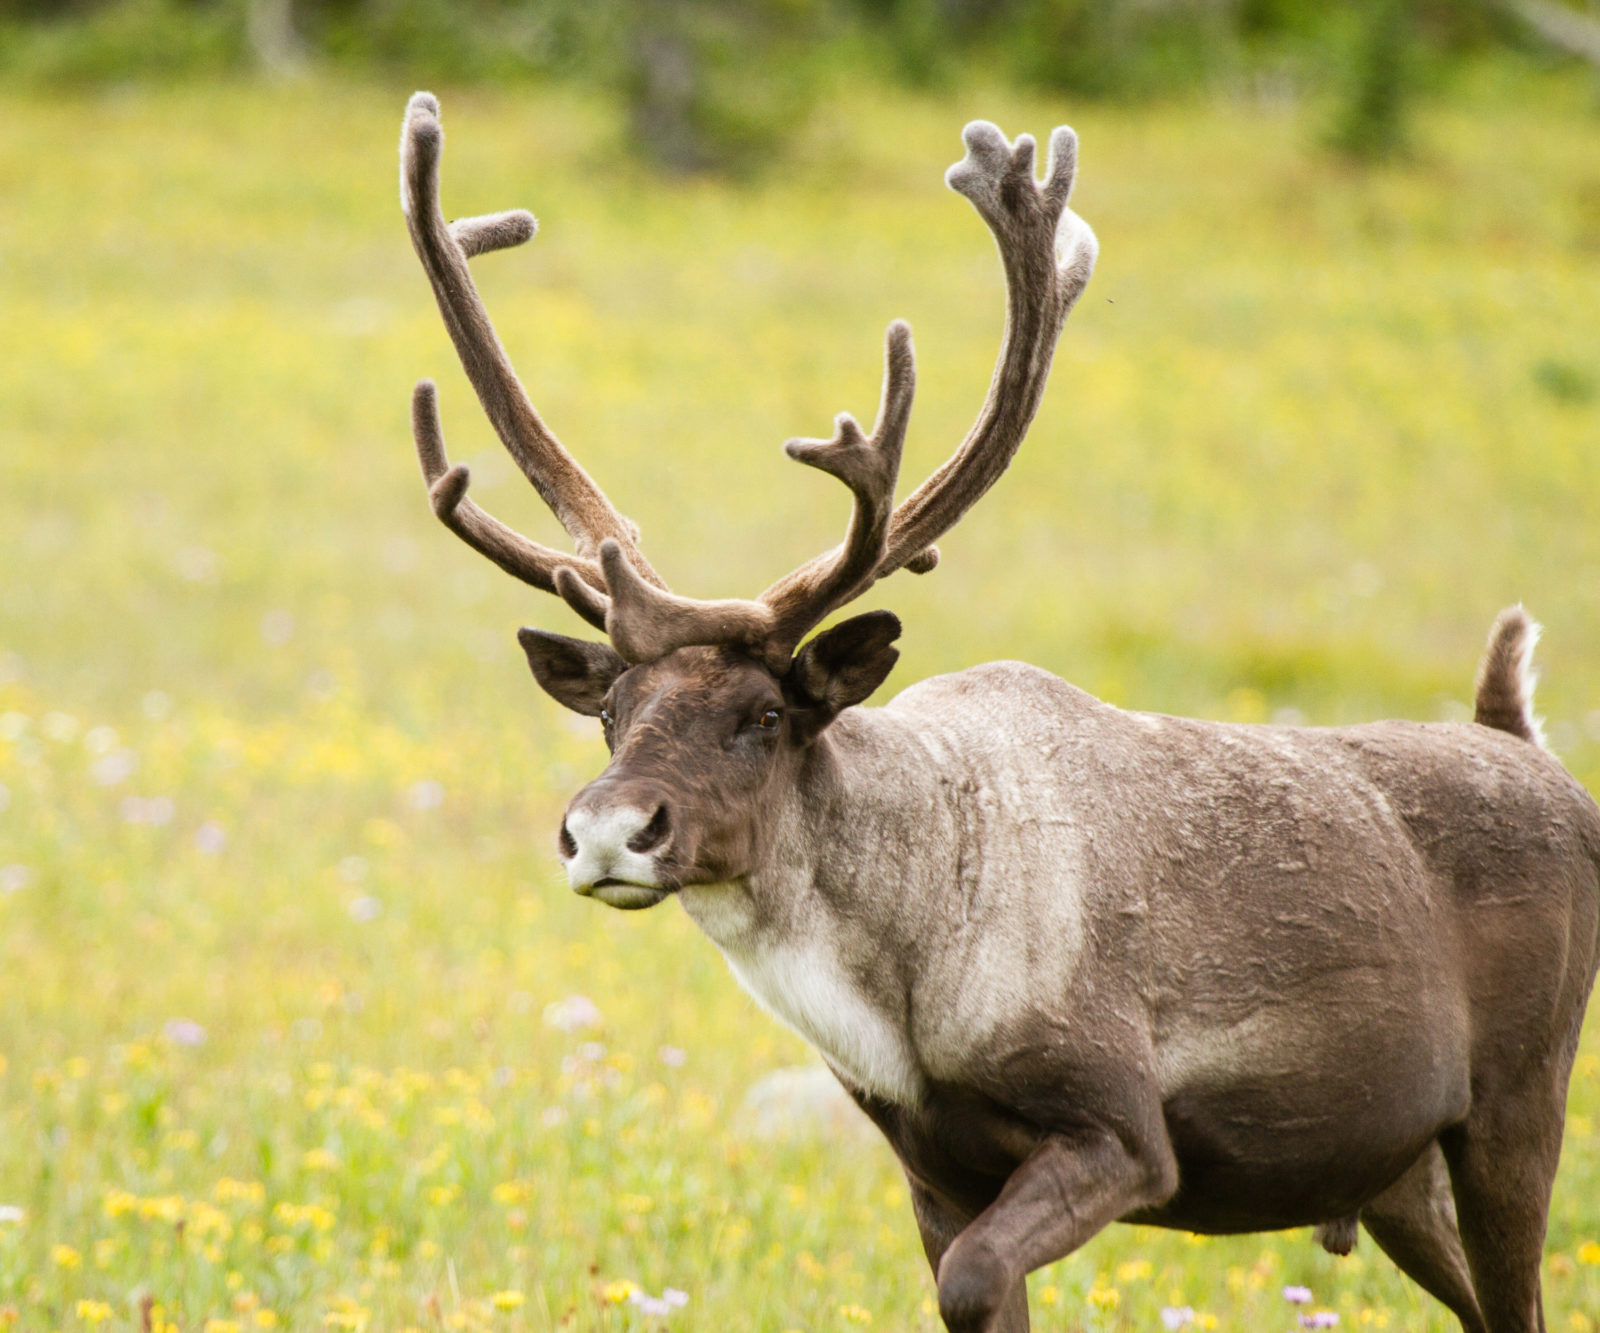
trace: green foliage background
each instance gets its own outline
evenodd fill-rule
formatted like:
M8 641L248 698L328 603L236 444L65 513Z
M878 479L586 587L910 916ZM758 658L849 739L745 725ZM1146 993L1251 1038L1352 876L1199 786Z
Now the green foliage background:
M562 801L604 761L599 735L536 694L511 635L520 622L576 630L566 610L505 580L431 520L405 424L409 384L438 376L449 439L491 510L554 538L473 405L402 233L393 150L409 79L309 77L280 86L236 78L8 90L0 102L0 864L0 1323L59 1328L150 1326L650 1328L621 1282L689 1292L671 1327L742 1330L935 1327L922 1255L888 1150L844 1130L774 1140L752 1128L743 1099L759 1076L809 1056L751 1005L674 906L629 918L571 898L549 848ZM1589 78L1497 58L1462 67L1452 92L1420 107L1410 157L1362 171L1315 151L1322 105L1271 87L1141 107L965 81L913 95L863 80L822 101L773 166L742 186L702 175L663 180L629 160L627 107L582 86L445 85L447 211L531 205L545 225L531 248L478 261L487 301L541 408L630 516L668 579L698 595L747 595L836 536L846 517L838 487L783 460L777 442L874 406L882 325L904 314L918 335L921 383L905 470L909 485L949 453L984 393L1002 320L999 266L979 220L938 184L968 117L1039 133L1070 119L1084 140L1078 207L1102 236L1103 263L1064 337L1043 413L1009 477L947 542L936 574L888 580L869 599L903 615L906 655L889 688L1000 655L1031 659L1122 705L1245 720L1462 716L1483 634L1498 607L1521 597L1547 625L1540 699L1556 749L1592 790L1600 780L1600 162ZM1190 1305L1225 1328L1288 1325L1281 1286L1303 1282L1349 1326L1444 1330L1450 1322L1370 1246L1336 1262L1301 1233L1220 1242L1117 1228L1034 1280L1040 1328L1151 1330L1163 1305ZM1600 1306L1600 1034L1589 1024L1546 1254L1551 1328L1589 1329ZM545 1021L546 1007L578 992L599 1006L600 1025L572 1033Z
M1549 31L1524 13L1530 5L1594 25L1575 0L1181 0L6 0L0 7L0 70L14 80L56 86L125 78L203 76L258 69L283 78L315 66L384 73L425 83L558 78L618 99L630 110L635 150L668 170L758 172L840 85L864 82L919 89L961 87L979 70L1024 87L1112 100L1166 98L1202 87L1295 89L1328 102L1324 138L1353 157L1382 157L1405 150L1409 104L1418 92L1450 82L1464 63L1491 51L1549 61ZM1600 40L1589 34L1590 60Z

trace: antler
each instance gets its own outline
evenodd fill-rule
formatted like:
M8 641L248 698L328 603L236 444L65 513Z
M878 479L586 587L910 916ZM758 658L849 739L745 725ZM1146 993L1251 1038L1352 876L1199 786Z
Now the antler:
M1076 136L1064 126L1053 131L1044 182L1034 179L1035 141L1026 134L1010 144L994 125L979 120L965 127L966 157L946 172L947 185L969 198L995 236L1007 280L1006 330L988 393L976 420L956 452L897 507L891 508L916 379L910 329L898 319L887 329L882 402L870 437L844 412L829 440L793 439L784 446L789 457L840 478L855 497L845 541L772 584L757 600L700 601L671 594L637 549L635 531L542 423L511 368L467 272L467 256L523 242L535 232L532 216L518 212L462 220L447 228L436 204L441 135L436 99L420 92L409 103L402 141L402 195L411 234L469 378L505 445L577 544L577 556L567 556L523 538L466 499L467 469L446 459L431 382L417 385L412 426L435 512L463 539L517 577L558 594L591 624L604 628L625 660L642 664L694 643L736 646L780 671L809 628L900 567L924 574L939 562L934 541L957 522L1006 470L1038 409L1061 328L1092 274L1098 246L1092 230L1067 208L1076 168Z
M601 566L610 597L599 594L574 572L557 571L556 589L582 617L604 625L617 651L629 662L654 661L677 648L695 644L733 645L763 659L775 672L782 669L806 632L835 608L848 602L869 584L885 554L894 491L914 391L915 373L910 327L897 319L887 328L882 399L872 435L867 437L850 413L838 414L835 434L830 440L792 439L784 446L789 457L841 479L856 499L844 544L769 588L759 600L695 601L650 586L637 576L610 541L601 545Z
M430 93L418 92L408 102L401 138L401 201L413 245L429 279L443 320L484 410L508 451L576 544L577 558L533 542L498 521L465 497L470 477L465 465L450 466L439 425L434 385L426 379L417 385L413 399L413 434L435 514L464 540L514 576L547 591L556 591L555 570L566 567L591 586L605 586L595 558L603 542L613 540L640 578L659 587L662 582L635 546L636 528L621 515L540 418L513 369L472 280L467 264L468 257L523 243L536 234L536 219L522 209L445 223L439 204L439 165L443 143L438 102Z
M946 184L970 200L995 237L1007 281L1007 315L1002 345L986 398L973 426L954 454L893 511L884 553L869 577L859 583L851 597L901 567L925 574L938 564L937 538L950 529L995 483L1014 457L1038 408L1063 324L1091 277L1099 248L1092 229L1067 207L1076 172L1077 138L1069 127L1052 131L1044 183L1034 178L1035 140L1024 133L1013 144L990 122L973 121L962 132L968 154L946 172ZM807 563L763 594L763 602L787 595L789 586L815 581L834 557L830 554Z

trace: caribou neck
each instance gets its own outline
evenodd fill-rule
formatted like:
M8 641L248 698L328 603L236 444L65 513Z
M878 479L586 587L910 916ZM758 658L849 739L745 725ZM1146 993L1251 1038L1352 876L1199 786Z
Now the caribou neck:
M816 1046L848 1085L906 1104L920 1100L928 1078L910 1040L912 997L917 978L918 925L937 911L932 894L950 891L952 839L936 834L929 825L955 821L949 805L961 787L939 773L916 730L885 709L848 709L802 757L798 781L774 783L767 835L751 873L727 884L686 887L679 896L685 909L726 958L737 979L760 1004Z

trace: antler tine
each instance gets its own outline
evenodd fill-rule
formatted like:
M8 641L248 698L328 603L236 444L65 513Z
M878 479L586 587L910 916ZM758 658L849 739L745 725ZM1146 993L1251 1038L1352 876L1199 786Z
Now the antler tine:
M556 570L556 588L574 609L593 622L595 614L603 616L603 625L616 650L627 662L638 664L654 661L679 648L696 645L721 645L740 648L755 656L762 656L775 628L771 609L758 602L739 599L699 600L682 597L645 582L626 557L620 544L609 538L600 546L600 565L609 596L594 592L573 568Z
M535 233L536 221L523 210L461 220L447 227L439 205L439 166L443 141L438 102L431 94L418 92L408 102L401 140L401 202L415 249L428 277L444 322L484 410L508 451L576 544L580 562L565 559L588 580L599 577L592 560L603 540L614 539L644 581L661 587L661 580L635 546L635 530L543 423L511 366L466 266L468 256L523 243ZM474 519L462 521L482 537L485 525ZM496 536L502 546L509 529L496 525Z
M999 478L1015 455L1037 410L1063 324L1092 275L1098 247L1093 231L1067 207L1076 171L1077 139L1071 128L1059 127L1051 133L1045 182L1034 178L1035 141L1024 133L1012 145L994 124L975 120L962 132L968 154L946 173L946 184L969 199L994 234L1008 282L1004 340L986 398L977 418L958 450L897 507L891 519L887 550L874 578L881 578L903 566L924 573L938 561L931 543L955 524Z
M915 361L910 328L903 320L894 320L886 330L883 386L878 414L870 437L865 436L853 416L842 412L836 419L836 432L830 440L792 439L784 447L790 458L833 475L851 489L855 500L845 539L841 545L774 584L758 599L773 610L774 628L766 653L772 660L786 660L807 631L869 584L885 554L895 488L915 389Z
M465 464L450 465L439 420L436 386L425 378L414 388L412 404L412 428L419 461L435 515L468 544L515 577L544 591L559 592L556 574L564 572L574 579L598 584L602 577L595 563L571 556L529 540L490 515L466 496L471 474ZM576 600L565 599L597 628L604 628L604 616L589 615Z

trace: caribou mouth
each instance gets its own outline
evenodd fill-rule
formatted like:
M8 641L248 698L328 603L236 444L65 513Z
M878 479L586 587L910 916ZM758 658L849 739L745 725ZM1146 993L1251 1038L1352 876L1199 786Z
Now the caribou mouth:
M669 896L670 891L659 887L642 885L607 877L579 891L582 895L592 897L612 908L629 911L642 910L656 905Z

